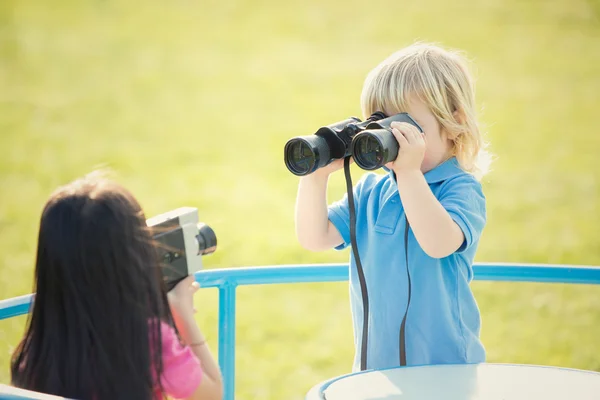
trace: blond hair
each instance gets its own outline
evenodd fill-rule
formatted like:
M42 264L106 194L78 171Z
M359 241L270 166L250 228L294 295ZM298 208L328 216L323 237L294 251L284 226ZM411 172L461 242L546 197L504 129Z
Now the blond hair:
M361 97L361 106L365 118L378 111L398 113L406 110L411 97L416 96L427 105L439 123L443 133L452 143L452 152L463 169L479 179L487 172L490 162L490 156L486 149L487 145L484 140L477 123L475 108L474 84L465 60L458 52L447 50L432 44L416 43L393 54L382 62L369 73L365 81Z

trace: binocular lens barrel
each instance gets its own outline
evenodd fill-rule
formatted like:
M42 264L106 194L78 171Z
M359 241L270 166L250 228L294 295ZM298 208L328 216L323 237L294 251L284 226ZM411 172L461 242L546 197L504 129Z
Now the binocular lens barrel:
M284 151L284 158L287 168L294 174L298 176L307 175L324 166L330 160L330 150L325 138L318 136L312 135L293 138L286 143Z
M361 132L355 137L352 143L352 153L355 161L359 167L365 170L375 170L382 167L387 163L395 160L398 154L399 147L395 138L391 132L386 129L374 129Z
M198 224L198 234L196 237L198 244L198 254L204 255L213 253L216 250L217 242L216 234L210 226L203 224Z

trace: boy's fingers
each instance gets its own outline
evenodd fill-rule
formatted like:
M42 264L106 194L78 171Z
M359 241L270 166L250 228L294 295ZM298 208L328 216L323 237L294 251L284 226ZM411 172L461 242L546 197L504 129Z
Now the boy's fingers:
M409 124L405 122L396 122L389 125L392 127L398 130L405 137L406 141L410 144L414 144L417 140L417 138L415 132L416 128Z
M410 132L411 139L412 139L411 143L416 143L420 142L421 138L421 135L418 129L412 125L408 124L405 125L407 125L406 128L408 132Z
M415 136L416 143L423 144L424 142L424 137L423 133L419 131L419 130L415 128L414 133L414 138Z
M401 148L404 146L408 145L409 143L407 139L403 133L399 130L397 128L393 128L392 131L398 143Z

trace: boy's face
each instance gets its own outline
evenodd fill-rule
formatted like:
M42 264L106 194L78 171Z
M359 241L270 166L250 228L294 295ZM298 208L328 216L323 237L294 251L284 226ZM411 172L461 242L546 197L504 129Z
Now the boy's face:
M450 157L452 148L451 143L442 133L441 128L437 120L426 104L415 96L413 96L410 101L406 110L401 111L406 112L420 125L423 130L426 144L426 148L423 161L421 165L421 172L425 173L439 165ZM391 169L391 162L385 166ZM398 112L386 113L388 115L393 115Z

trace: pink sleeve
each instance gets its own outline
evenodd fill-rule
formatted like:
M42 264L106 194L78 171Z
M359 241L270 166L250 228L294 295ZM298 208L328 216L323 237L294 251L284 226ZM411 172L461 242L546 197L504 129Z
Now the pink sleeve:
M186 398L192 395L200 383L202 376L202 371L200 363L190 347L181 345L174 329L167 324L161 322L162 349L163 365L163 372L161 378L161 382L163 389L167 395L179 399Z

